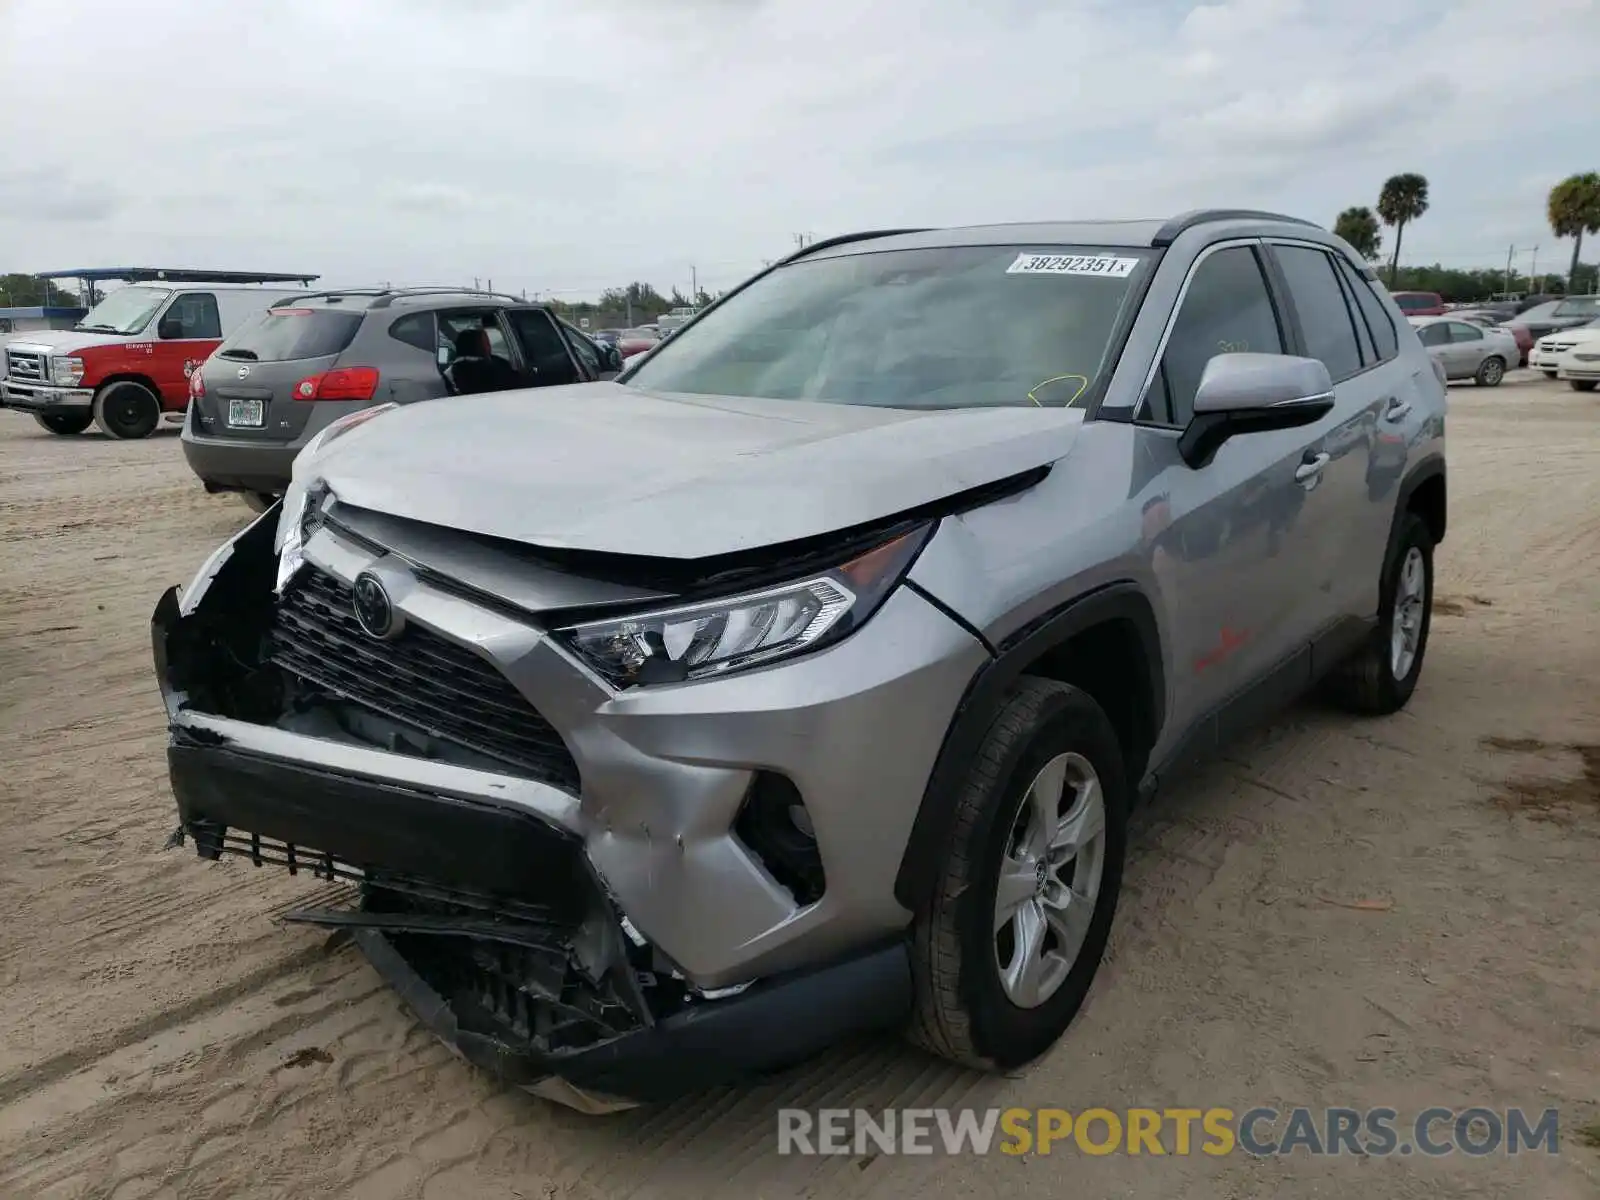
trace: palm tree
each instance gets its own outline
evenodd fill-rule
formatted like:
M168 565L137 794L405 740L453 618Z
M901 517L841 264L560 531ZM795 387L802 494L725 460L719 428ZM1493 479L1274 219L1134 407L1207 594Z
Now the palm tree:
M1428 182L1424 176L1414 173L1402 173L1389 178L1382 187L1376 210L1384 223L1396 227L1396 238L1390 269L1389 285L1394 286L1405 224L1421 217L1429 207Z
M1583 234L1600 232L1600 173L1588 172L1573 175L1554 186L1549 193L1547 209L1550 226L1557 237L1574 237L1574 244L1568 279L1568 293L1572 292L1579 267Z
M1332 232L1346 241L1366 260L1374 260L1379 256L1381 245L1381 232L1378 220L1370 208L1363 206L1353 206L1342 211L1338 216Z

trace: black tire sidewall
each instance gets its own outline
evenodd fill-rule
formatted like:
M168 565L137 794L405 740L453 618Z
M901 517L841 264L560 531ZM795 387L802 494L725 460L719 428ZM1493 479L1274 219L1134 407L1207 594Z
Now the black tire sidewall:
M1434 586L1433 542L1425 522L1414 513L1408 513L1403 519L1391 557L1383 576L1383 594L1379 627L1377 632L1382 655L1381 676L1397 707L1404 704L1415 690L1423 667L1430 634ZM1417 649L1407 675L1402 679L1395 679L1389 651L1396 612L1396 591L1401 568L1413 548L1421 550L1424 566L1424 593L1422 618Z
M109 385L100 392L95 401L96 420L103 432L112 437L122 440L137 440L150 436L160 424L161 408L159 398L144 385L130 381L121 381ZM123 424L115 419L113 406L130 399L130 389L133 396L139 398L145 410L145 419L135 424Z
M968 1015L974 1050L1001 1069L1015 1069L1041 1056L1058 1040L1084 1001L1104 954L1120 890L1126 847L1127 788L1118 743L1108 720L1091 698L1075 689L1065 689L1049 701L1029 737L1019 745L1006 773L1005 782L990 801L985 820L972 830L972 859L979 867L956 912L961 950L960 995ZM1087 937L1064 983L1048 1001L1034 1009L1020 1009L1005 996L995 958L993 913L1000 866L1024 792L1045 762L1063 752L1076 752L1088 760L1100 779L1106 814L1105 858L1099 895Z
M93 422L93 414L66 413L34 413L36 423L52 434L59 436L72 436L83 433ZM64 423L59 428L57 423Z
M1496 357L1492 357L1481 363L1476 374L1475 380L1481 386L1498 386L1503 380L1506 368L1504 363ZM1491 370L1491 364L1499 364L1498 373L1492 380L1485 377Z

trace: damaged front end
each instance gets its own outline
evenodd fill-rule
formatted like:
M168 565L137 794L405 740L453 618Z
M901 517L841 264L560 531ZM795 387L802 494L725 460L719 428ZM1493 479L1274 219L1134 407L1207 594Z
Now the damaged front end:
M654 1026L657 1012L670 1013L687 1001L684 985L650 972L646 951L631 942L573 833L518 807L427 788L423 769L440 765L425 732L403 735L393 716L350 699L327 662L299 661L284 629L296 613L295 592L281 605L275 592L277 509L264 515L208 563L186 596L169 589L152 618L153 653L170 719L169 770L181 821L173 843L191 842L202 859L233 857L351 886L348 905L293 911L287 919L346 931L427 1023L469 1060L516 1084L535 1087L559 1070L563 1060ZM374 752L410 751L418 762L417 786L362 775L361 742ZM310 736L321 742L322 762L279 754ZM614 1107L618 1098L584 1096L581 1107Z
M234 858L349 886L346 903L287 913L287 920L345 931L424 1023L462 1057L508 1082L585 1112L611 1111L801 1060L867 1020L881 1026L902 1012L910 982L902 946L890 946L794 979L772 977L722 995L699 991L630 925L586 852L577 767L561 737L501 674L471 651L416 624L386 641L359 629L349 587L313 565L285 572L282 549L298 556L320 520L313 504L285 535L275 506L214 555L187 589L163 594L152 618L153 657L169 718L168 764L179 817L173 845L191 844L202 859Z

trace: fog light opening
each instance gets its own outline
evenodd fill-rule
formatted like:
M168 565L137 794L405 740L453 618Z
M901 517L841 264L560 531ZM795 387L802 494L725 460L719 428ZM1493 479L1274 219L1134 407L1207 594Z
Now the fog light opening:
M758 772L735 824L734 833L775 881L792 895L798 905L807 906L821 899L825 889L825 877L812 819L794 783L784 776L768 772Z

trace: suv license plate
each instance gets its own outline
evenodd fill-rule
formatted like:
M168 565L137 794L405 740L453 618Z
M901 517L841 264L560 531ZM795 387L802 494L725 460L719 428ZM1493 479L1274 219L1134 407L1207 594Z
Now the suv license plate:
M261 428L264 424L264 402L260 400L229 400L228 425Z

